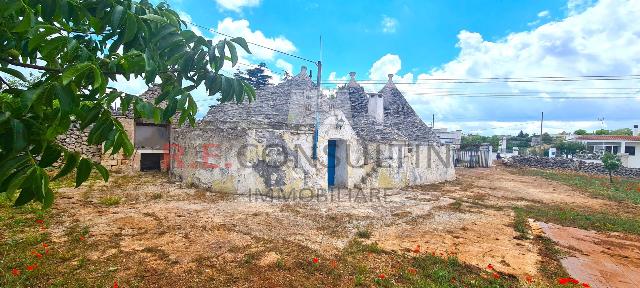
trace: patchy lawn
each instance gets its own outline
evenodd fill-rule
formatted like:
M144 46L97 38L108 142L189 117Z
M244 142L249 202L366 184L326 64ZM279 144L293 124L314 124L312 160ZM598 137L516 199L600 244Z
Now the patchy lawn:
M391 192L380 201L353 202L349 201L274 201L210 192L168 181L166 174L113 175L108 185L94 178L79 188L73 190L73 178L56 182L56 202L50 211L40 211L37 205L14 208L0 195L0 252L3 257L0 263L0 287L112 287L115 280L122 287L451 287L555 287L559 279L570 276L559 262L568 254L556 246L555 242L532 232L529 219L588 229L637 234L636 210L624 203L593 198L591 193L538 177L516 175L497 169L460 170L456 181ZM623 207L624 213L611 215L614 207Z
M621 202L626 202L634 204L640 204L640 180L615 177L613 185L609 180L608 176L591 175L580 173L561 171L555 171L535 169L517 169L511 170L521 175L535 176L562 183L582 190L594 197L604 199Z

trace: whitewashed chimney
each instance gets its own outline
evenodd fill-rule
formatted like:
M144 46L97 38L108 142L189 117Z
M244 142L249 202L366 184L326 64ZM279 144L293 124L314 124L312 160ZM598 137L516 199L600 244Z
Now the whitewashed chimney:
M640 136L640 132L639 125L635 124L637 125L634 125L633 130L633 136Z
M356 77L356 72L351 72L349 73L350 79L348 85L348 87L357 87L360 85L356 82L355 75Z
M380 93L368 93L368 114L373 117L376 121L382 123L384 120L384 106L383 108L384 100L383 95Z
M307 74L307 67L305 66L301 66L301 69L299 75L301 75L306 76Z

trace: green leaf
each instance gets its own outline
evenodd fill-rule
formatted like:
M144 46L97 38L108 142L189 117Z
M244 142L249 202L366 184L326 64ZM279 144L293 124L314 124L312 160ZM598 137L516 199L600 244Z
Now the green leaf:
M65 113L70 113L77 105L76 97L75 96L71 90L67 87L59 86L60 85L56 86L56 93L58 96L59 101L61 110Z
M102 74L100 70L96 67L92 65L93 67L93 74L94 78L93 87L95 88L99 87L102 83Z
M25 82L29 81L27 79L22 73L17 70L7 67L0 67L0 71L19 79L24 82Z
M124 38L123 43L127 43L132 40L135 36L137 32L137 24L136 17L132 14L127 12L126 17L126 22Z
M22 111L26 112L27 111L31 108L31 106L35 101L44 89L44 86L39 86L35 88L32 88L23 92L21 96L21 105Z
M231 41L241 46L247 53L251 54L251 52L249 48L245 39L241 37L237 37L230 40Z
M92 124L95 123L99 116L102 111L102 106L98 105L96 105L90 109L86 116L83 120L80 125L80 129L83 130Z
M225 41L230 53L231 63L232 61L232 67L236 65L238 61L238 57L237 52L235 46L232 42L228 41Z
M36 28L38 31L35 36L30 39L28 45L28 50L33 52L34 48L41 47L43 43L42 42L46 40L46 38L60 31L59 30L59 29L53 26L47 25L38 25Z
M84 72L88 69L92 67L95 67L90 63L86 62L74 66L70 68L65 71L64 72L62 76L63 85L66 85L80 74Z
M11 115L11 113L7 111L8 112L0 112L0 124L1 124L8 120Z
M78 187L89 178L91 172L92 166L92 162L86 158L82 158L79 163L77 170L75 184L76 189Z
M93 162L93 164L96 169L102 177L105 182L107 182L109 179L109 173L108 171L104 166L99 163L95 162Z
M19 156L13 157L3 161L0 165L0 183L1 183L12 173L16 170L20 168L29 161L30 157L26 155L23 155Z
M50 166L56 162L60 157L62 153L62 151L57 145L53 144L48 144L43 153L39 162L38 166L42 168L46 168Z
M13 151L16 152L22 151L27 145L27 137L25 125L19 120L15 119L11 119L11 127L13 132L12 135L12 139Z
M15 192L22 184L24 181L31 173L35 168L35 166L28 166L18 171L12 175L11 179L7 179L7 180L11 180L9 183L5 192L8 199L12 199Z
M163 17L153 14L146 14L148 15L140 16L140 18L141 18L149 20L160 23L167 23L166 19L163 18Z
M218 69L219 68L223 67L224 63L225 55L225 46L224 42L220 41L216 46L218 54L219 60L218 65L219 65Z
M130 157L133 153L134 149L133 145L126 135L124 133L122 138L122 146L125 156Z
M79 153L75 152L67 152L69 153L65 153L65 163L58 173L56 174L52 180L55 180L65 176L69 174L77 165L80 157Z
M13 29L13 32L21 32L29 30L32 27L33 23L33 19L34 17L33 12L30 8L26 7L25 6L25 10L27 10L27 13L19 13L22 14L23 18L19 24Z
M29 202L35 198L35 193L34 193L32 185L26 185L26 186L22 188L20 193L18 197L14 202L14 206L21 206L28 203ZM22 184L29 181L25 180ZM33 171L31 174L35 174ZM33 176L29 176L30 179Z
M124 9L125 8L119 5L117 5L113 8L112 17L112 22L111 24L113 29L116 30L118 29L122 20Z

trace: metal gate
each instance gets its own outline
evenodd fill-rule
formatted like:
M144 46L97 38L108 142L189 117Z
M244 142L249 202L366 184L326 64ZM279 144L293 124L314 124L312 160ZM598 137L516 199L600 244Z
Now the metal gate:
M456 150L455 155L454 163L455 167L478 168L486 168L490 167L491 158L491 154L489 150L481 149L475 149L471 150Z

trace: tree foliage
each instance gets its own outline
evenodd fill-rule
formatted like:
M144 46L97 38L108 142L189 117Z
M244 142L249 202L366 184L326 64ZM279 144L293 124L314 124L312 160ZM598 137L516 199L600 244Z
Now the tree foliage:
M148 1L114 0L89 1L73 0L0 0L0 88L6 97L0 97L0 193L6 193L11 197L19 191L15 204L20 205L35 200L48 207L53 203L53 193L48 183L76 171L76 187L86 180L93 168L107 181L108 173L103 166L57 144L55 138L66 132L72 121L78 121L82 129L89 129L88 144L104 146L104 153L132 155L133 146L122 125L112 114L111 105L118 102L123 113L133 109L135 116L151 119L157 123L170 121L176 112L180 112L179 123L194 123L197 106L190 92L204 84L209 95L219 94L221 102L253 100L255 95L254 89L244 81L222 75L221 68L229 62L234 66L238 60L236 45L249 52L246 41L241 38L225 39L215 43L185 29L186 25L166 3L152 4ZM116 79L127 80L141 76L149 86L160 79L162 92L153 104L133 95L120 92L110 86ZM26 87L13 87L6 79L10 76L27 81L21 70L34 70L42 73L37 81ZM51 179L46 169L62 158L64 165ZM164 109L157 106L161 101L167 105Z
M602 156L601 160L605 169L607 169L609 173L610 182L613 183L613 180L612 173L620 168L622 165L620 158L613 154L608 152L607 152Z
M260 63L257 67L249 69L242 71L239 70L233 75L237 78L241 79L250 84L256 89L262 88L270 84L271 76L266 74L266 63Z

